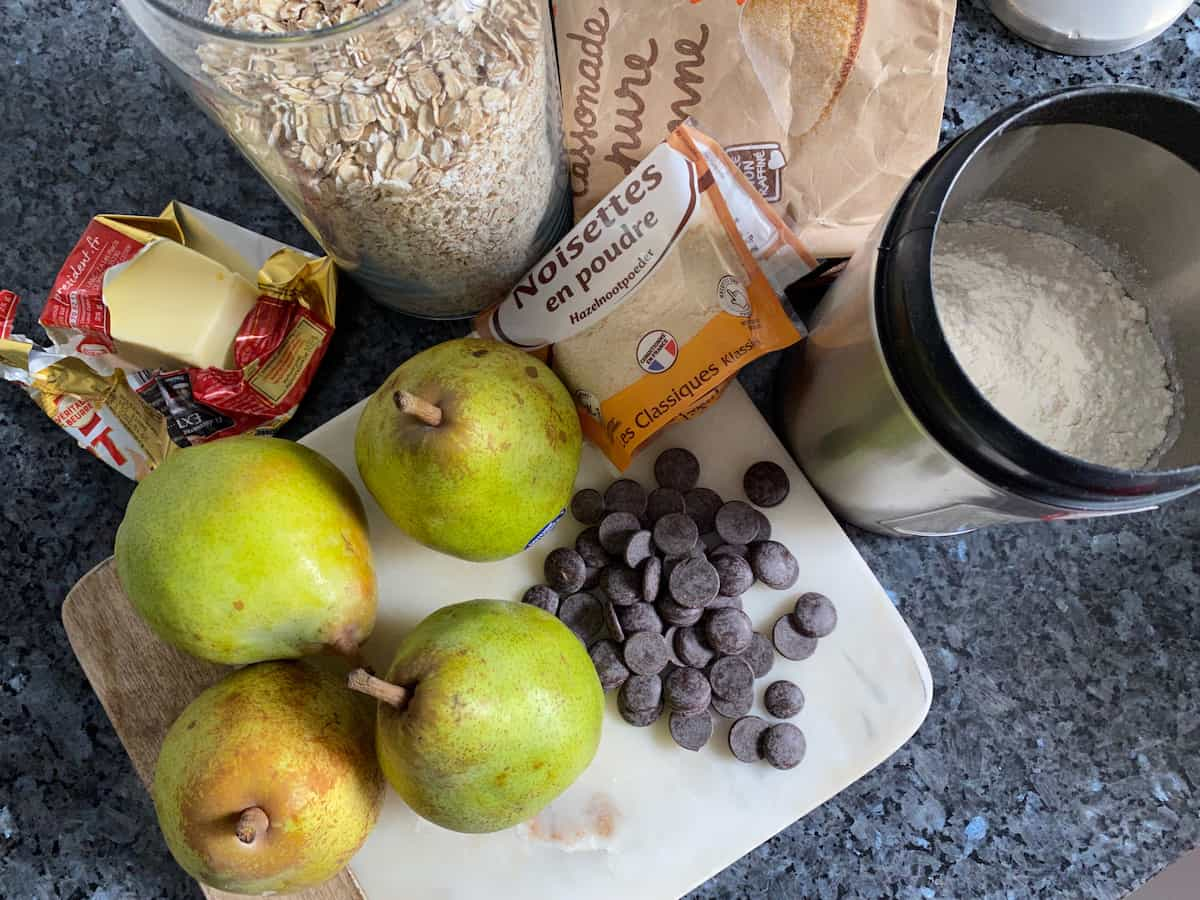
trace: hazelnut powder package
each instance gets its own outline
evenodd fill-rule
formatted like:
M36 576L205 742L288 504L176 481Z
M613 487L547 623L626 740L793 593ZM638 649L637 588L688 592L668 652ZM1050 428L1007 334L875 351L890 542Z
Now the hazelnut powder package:
M817 257L846 257L857 249L904 184L936 148L943 107L955 0L564 0L558 3L556 22L570 168L577 218L592 207L682 121L695 116Z
M802 337L778 299L785 286L812 269L816 261L714 141L686 123L656 148L515 286L509 297L475 320L479 334L533 352L548 351L549 361L574 396L584 432L620 470L628 466L635 452L676 419L693 417L708 407L743 366L764 354L791 345Z

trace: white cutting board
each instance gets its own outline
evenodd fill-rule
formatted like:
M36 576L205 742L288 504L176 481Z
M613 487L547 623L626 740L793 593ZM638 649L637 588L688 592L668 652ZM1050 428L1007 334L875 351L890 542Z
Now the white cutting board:
M445 831L418 818L389 790L379 825L350 865L370 900L509 897L596 900L675 897L688 892L879 765L913 735L930 709L932 679L919 647L877 580L736 381L715 406L698 419L671 427L626 475L653 487L652 461L659 450L678 445L691 449L702 462L701 482L728 499L742 498L741 476L750 463L769 458L786 468L793 487L785 503L769 512L774 538L786 544L800 561L801 579L792 591L776 592L757 584L743 599L757 630L767 633L802 591L821 591L835 600L840 625L809 660L795 664L778 656L769 677L757 683L755 713L762 716L761 693L772 680L788 677L802 687L807 703L795 722L805 733L809 749L803 764L788 773L736 761L727 748L728 721L720 718L709 746L694 754L673 744L664 719L647 729L624 723L610 694L599 753L585 774L532 824L491 835L467 836ZM367 505L380 590L379 621L365 653L377 670L385 670L398 640L410 627L441 606L473 598L518 600L527 587L541 581L543 557L556 546L571 544L581 527L568 516L540 544L516 558L493 564L463 563L412 543L387 520L358 479L352 445L362 403L306 437L302 442L327 456L351 478ZM606 487L616 473L595 448L586 444L577 487Z

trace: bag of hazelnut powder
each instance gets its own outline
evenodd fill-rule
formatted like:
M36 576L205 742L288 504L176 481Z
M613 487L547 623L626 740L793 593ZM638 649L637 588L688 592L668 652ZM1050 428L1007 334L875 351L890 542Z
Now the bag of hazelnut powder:
M936 150L946 90L946 74L956 0L571 0L558 3L556 22L570 168L577 218L593 207L681 122L695 116L817 257L846 257L858 248L911 175Z
M638 451L675 420L694 418L710 406L744 366L765 354L795 344L802 336L779 300L785 286L814 269L815 260L715 142L686 122L658 146L515 285L509 296L474 320L479 334L544 356L574 396L584 434L622 471Z

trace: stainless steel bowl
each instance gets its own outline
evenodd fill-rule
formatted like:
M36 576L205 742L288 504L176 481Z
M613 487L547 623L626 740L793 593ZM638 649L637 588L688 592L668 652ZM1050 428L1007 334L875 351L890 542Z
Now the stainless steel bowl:
M1140 88L1104 87L1072 90L1022 103L990 118L941 151L921 170L813 314L810 338L784 368L781 396L787 438L805 472L838 515L863 527L893 535L952 535L995 523L1117 514L1151 508L1200 488L1200 296L1200 106ZM1058 216L1067 226L1093 236L1112 258L1101 259L1148 308L1156 335L1167 350L1179 399L1174 446L1150 470L1134 471L1111 469L1061 454L1019 430L985 400L958 364L942 334L935 309L930 267L938 224L978 201L1006 200Z

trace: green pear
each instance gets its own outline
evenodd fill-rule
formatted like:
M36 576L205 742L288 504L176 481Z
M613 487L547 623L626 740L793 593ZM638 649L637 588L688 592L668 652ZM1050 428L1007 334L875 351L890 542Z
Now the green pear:
M303 656L329 649L351 655L373 630L376 607L376 588L364 508L353 486L340 471L316 452L288 441L259 437L238 437L197 446L173 454L136 487L116 536L115 557L119 577L136 610L163 640L198 657L229 665Z
M160 826L172 855L189 874L205 884L233 893L254 894L295 891L324 882L343 868L365 840L379 817L384 783L373 748L373 704L346 688L342 674L323 671L306 662L261 663L236 671L195 698L169 729L158 758L152 793Z
M413 357L398 368L366 405L356 435L356 461L363 481L390 519L415 540L435 550L470 561L495 561L523 551L555 522L569 499L579 465L582 439L577 413L568 391L542 361L507 345L473 338L442 343Z
M352 686L379 699L376 730L377 753L385 776L404 801L419 815L447 829L469 833L496 832L532 818L576 780L593 759L600 740L605 697L588 652L567 627L549 613L530 605L488 600L475 600L440 609L420 623L400 644L385 681L358 670L350 676Z

